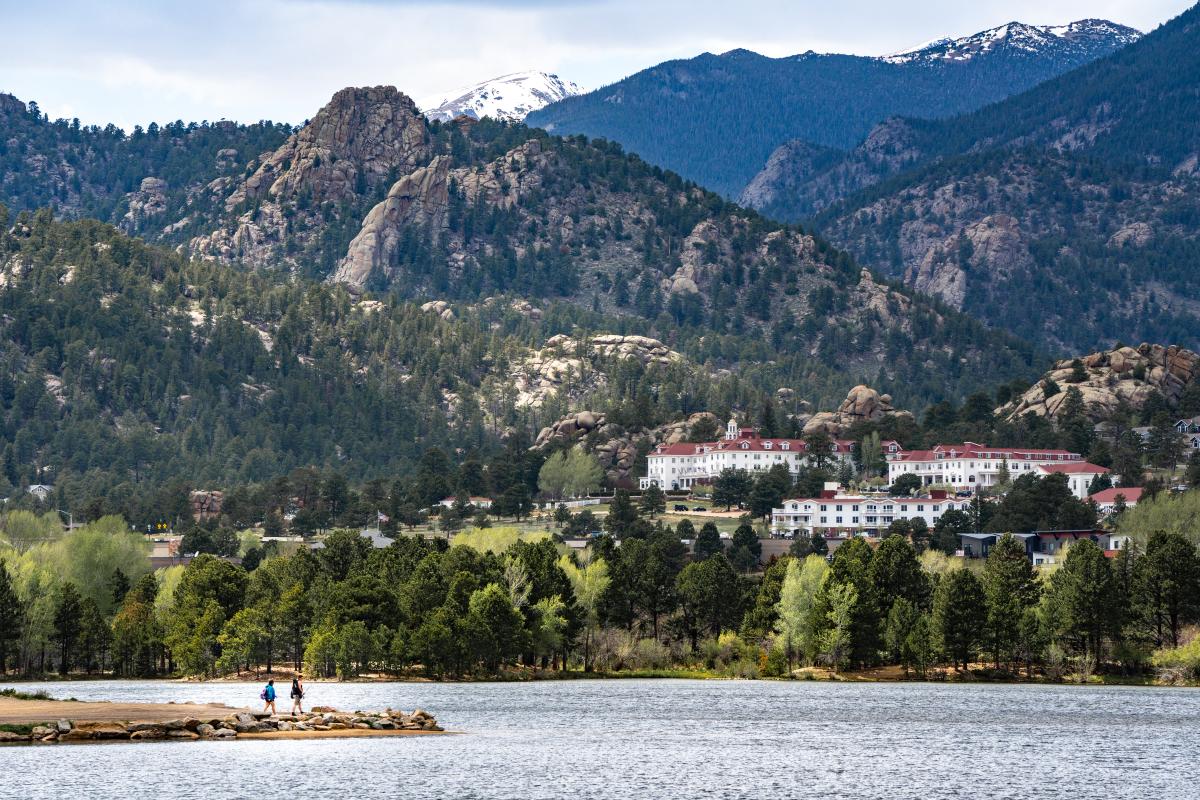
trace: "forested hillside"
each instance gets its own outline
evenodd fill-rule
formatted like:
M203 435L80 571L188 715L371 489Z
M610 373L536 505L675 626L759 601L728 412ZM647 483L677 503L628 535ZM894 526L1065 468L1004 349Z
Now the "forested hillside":
M748 335L676 337L689 359L644 361L573 351L562 355L582 359L573 375L546 381L536 402L518 399L513 380L549 357L538 352L554 334L644 330L646 326L560 302L538 307L504 301L429 308L386 295L380 300L354 296L341 287L200 261L131 239L95 221L56 222L44 211L12 217L0 211L0 446L3 490L29 483L54 483L65 497L143 494L180 479L196 485L262 481L304 464L335 470L354 480L405 474L428 446L487 453L506 435L526 436L576 406L608 411L632 429L661 424L701 409L758 408L781 385L795 386L798 402L851 380L850 373L790 348L803 329L784 334L777 346ZM1029 347L995 337L953 313L944 318L925 308L912 316L913 324L929 326L929 336L910 340L897 330L885 342L899 354L888 368L909 376L935 362L940 370L911 384L910 392L963 390L995 376L1028 375L1036 362ZM956 340L995 343L992 353ZM740 363L736 375L721 367ZM990 358L991 375L978 365Z
M0 96L0 201L14 211L53 207L61 214L109 221L134 234L151 229L155 216L177 220L199 203L203 207L204 187L215 181L219 184L241 174L251 159L278 146L292 130L289 126L268 121L248 125L226 122L151 124L128 133L116 127L81 126L78 120L48 120L35 103L27 104L6 93ZM144 178L156 179L143 187Z
M1000 327L1080 351L1118 341L1168 341L1197 346L1197 290L1188 267L1200 253L1195 233L1200 216L1200 102L1193 87L1200 76L1200 11L1194 8L1124 50L1000 103L949 121L894 120L877 129L859 148L842 155L795 146L774 164L773 195L760 205L766 213L793 219L817 212L816 227L868 264Z
M990 48L971 57L955 59L934 58L886 59L809 53L774 59L744 50L663 63L585 95L569 98L529 114L527 123L560 134L581 133L620 142L626 149L727 196L736 196L780 145L795 138L825 147L848 148L858 143L874 125L895 114L937 118L964 112L1001 99L1117 49L1138 35L1136 31L1108 22L1088 20L1103 27L1085 41L1052 38L1031 49L1000 35Z

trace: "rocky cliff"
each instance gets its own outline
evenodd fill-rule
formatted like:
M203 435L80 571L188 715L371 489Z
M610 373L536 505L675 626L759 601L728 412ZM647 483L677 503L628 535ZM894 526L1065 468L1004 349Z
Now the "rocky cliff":
M366 88L349 88L339 91L317 115L273 152L263 157L254 172L233 188L223 202L225 212L234 218L217 230L191 240L192 252L226 261L239 260L257 266L296 265L303 251L312 249L330 223L337 219L359 222L358 209L382 189L432 158L427 125L412 100L390 85Z
M1200 377L1200 355L1183 348L1144 343L1135 348L1126 346L1090 354L1080 359L1086 378L1077 381L1072 359L1061 360L1024 394L996 410L996 414L1010 422L1027 413L1053 418L1057 416L1071 387L1081 391L1089 417L1096 421L1104 420L1122 404L1137 410L1153 393L1161 393L1169 403L1177 402L1186 388Z

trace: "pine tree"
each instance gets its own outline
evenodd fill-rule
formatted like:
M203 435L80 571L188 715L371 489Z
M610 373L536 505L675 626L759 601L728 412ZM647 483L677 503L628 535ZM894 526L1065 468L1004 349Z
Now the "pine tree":
M1021 621L1026 610L1036 604L1039 594L1037 579L1023 543L1009 534L1004 534L991 549L985 565L983 582L987 606L986 644L994 656L996 668L1000 669L1002 661L1015 659Z
M0 558L0 676L6 674L9 648L20 640L23 620L23 608L7 569L6 562Z
M965 670L974 656L987 609L983 588L971 569L959 568L940 580L934 597L933 626L945 651L950 657L954 667Z

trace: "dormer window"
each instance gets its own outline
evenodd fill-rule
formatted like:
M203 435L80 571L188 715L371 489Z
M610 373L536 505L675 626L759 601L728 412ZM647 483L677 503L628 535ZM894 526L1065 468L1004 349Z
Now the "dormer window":
M749 444L748 442L744 442L739 446L744 450L748 450L749 448Z
M764 449L769 450L772 448L772 442L768 441L764 441L763 444Z
M790 450L790 444L787 442L782 442L780 446L780 449L785 451Z

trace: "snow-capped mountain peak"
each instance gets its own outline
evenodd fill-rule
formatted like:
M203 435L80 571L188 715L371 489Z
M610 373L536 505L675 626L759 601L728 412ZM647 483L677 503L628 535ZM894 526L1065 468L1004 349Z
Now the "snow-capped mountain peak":
M422 100L417 103L428 119L446 121L464 115L478 119L486 116L520 123L530 112L562 99L584 93L581 87L556 75L538 71L526 71L497 77L472 86Z
M1061 51L1099 47L1120 47L1136 41L1142 34L1135 29L1105 20L1097 19L1083 19L1064 25L1035 26L1019 22L1012 22L965 37L937 39L912 48L880 57L885 62L897 64L915 63L964 62L978 56L1004 50L1011 52L1034 54L1057 50Z

